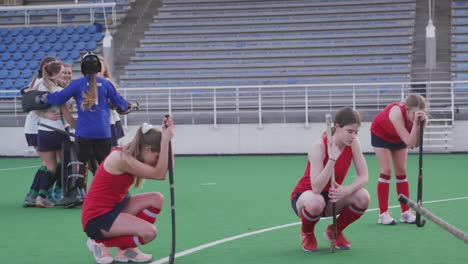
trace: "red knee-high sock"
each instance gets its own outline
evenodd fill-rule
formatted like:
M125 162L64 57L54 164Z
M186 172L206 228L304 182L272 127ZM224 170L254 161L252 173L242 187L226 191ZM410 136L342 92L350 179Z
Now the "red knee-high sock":
M146 221L150 223L154 224L161 210L162 209L151 207L150 207L143 210L135 216Z
M377 188L378 201L380 210L380 214L384 213L384 212L388 211L388 206L390 182L390 176L382 173L381 172L378 183Z
M353 205L350 205L341 211L339 216L336 221L337 225L337 232L341 232L343 230L349 225L358 219L364 214L367 209L360 208Z
M409 184L406 175L400 175L396 176L396 183L397 195L402 194L409 198ZM405 212L410 209L408 206L403 203L400 202L401 210L402 213Z
M300 213L302 222L302 232L307 233L315 232L314 231L314 229L316 224L320 219L320 215L316 216L313 216L304 209L306 208L303 208Z
M96 240L97 243L102 243L107 247L118 247L123 250L128 248L132 248L140 246L144 244L145 244L142 238L137 236L122 236L118 237L108 238L101 240Z

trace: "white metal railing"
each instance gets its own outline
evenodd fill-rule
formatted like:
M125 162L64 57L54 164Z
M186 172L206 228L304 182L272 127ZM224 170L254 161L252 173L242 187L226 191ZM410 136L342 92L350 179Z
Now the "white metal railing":
M434 116L441 115L441 121L449 121L454 124L456 111L464 110L468 112L468 81L454 81L452 82L425 82L387 83L318 84L296 85L266 85L244 86L190 87L149 87L118 89L127 99L140 102L140 111L128 116L128 118L148 118L155 113L163 112L194 119L198 116L203 116L216 126L221 119L227 116L235 116L238 122L241 116L246 116L256 119L260 127L268 120L277 120L280 115L285 121L287 115L303 121L306 127L313 118L313 114L325 111L333 111L345 106L351 106L360 111L377 111L383 109L388 103L401 100L408 94L419 88L412 88L412 85L426 84L425 92L427 96L429 111ZM18 91L0 90L0 115L22 117L20 96Z
M115 1L110 3L100 3L78 4L64 4L50 5L52 4L46 5L34 5L12 6L0 7L0 12L9 11L24 11L24 22L25 26L30 26L30 11L45 10L57 10L57 24L60 25L62 24L62 11L72 9L89 9L90 19L90 24L94 24L95 20L94 11L95 8L111 8L111 13L113 23L115 23L117 18L116 13L116 5Z

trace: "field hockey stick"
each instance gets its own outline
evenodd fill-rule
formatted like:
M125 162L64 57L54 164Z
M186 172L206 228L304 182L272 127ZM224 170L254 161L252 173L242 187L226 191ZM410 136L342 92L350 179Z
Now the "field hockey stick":
M418 213L424 216L428 219L440 226L442 228L450 233L456 237L462 240L467 244L468 244L468 234L463 232L463 231L450 224L421 206L421 205L417 204L401 193L399 196L399 201L407 205Z
M168 169L169 173L170 191L171 208L172 226L172 237L171 252L169 258L169 263L172 264L174 263L175 256L176 240L176 231L175 210L175 204L174 183L173 169L172 150L172 146L171 142L169 142L168 151ZM169 114L164 117L169 118Z
M417 198L417 202L419 206L422 206L422 191L423 185L422 187L423 181L423 172L422 174L423 168L423 144L424 124L424 120L420 120L419 147L419 172L418 177ZM419 227L423 227L425 224L425 220L421 219L421 214L417 212L416 215L416 226Z
M336 214L336 204L334 201L332 204L332 209L333 229L333 236L330 242L330 252L333 253L335 252L336 242L337 233ZM331 116L330 114L326 114L327 134L328 146L331 147L333 138L332 135L332 127L331 129L332 123ZM333 168L330 181L332 189L335 185L335 177L334 168Z

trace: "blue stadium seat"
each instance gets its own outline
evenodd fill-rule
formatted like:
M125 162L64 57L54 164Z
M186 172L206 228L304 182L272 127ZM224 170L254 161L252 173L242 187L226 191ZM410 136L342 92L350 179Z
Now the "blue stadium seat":
M89 41L86 45L86 50L89 51L94 51L97 47L96 42L94 41Z
M58 52L62 50L63 48L63 44L60 42L55 42L53 45L53 51Z
M0 28L0 37L4 37L8 35L8 31L9 32L7 28Z
M65 50L61 50L58 54L58 59L63 61L64 60L68 58L69 56L68 57L68 52Z
M64 29L63 27L59 26L58 26L54 28L54 33L57 35L61 35L63 33Z
M25 27L24 26L21 30L21 34L24 36L26 36L30 35L31 31L29 28Z
M3 53L4 52L6 48L5 44L1 43L0 44L0 53Z
M41 47L36 41L35 43L31 43L33 44L29 46L26 44L31 51L36 52L41 49Z
M8 71L5 69L0 69L0 79L5 79L8 75Z
M9 52L13 52L17 50L18 48L17 44L16 43L12 43L8 45L8 50Z
M34 36L38 36L41 35L41 31L42 31L40 27L35 27L32 29L32 33Z
M58 38L57 34L54 32L52 33L48 36L47 41L53 43L57 42Z
M34 72L32 70L28 69L24 69L22 72L21 76L24 80L28 80L32 79L32 77Z
M14 84L12 79L7 78L7 79L4 80L3 87L5 89L10 89L12 88Z
M16 67L18 68L16 69L22 70L24 72L27 67L27 62L23 59L24 60L19 60Z
M38 37L37 35L36 43L40 43L39 44L46 42L47 39L45 35L39 35Z
M19 46L19 50L23 53L27 51L32 47L26 43L24 43ZM36 43L32 43L37 45L39 44Z
M15 79L19 77L20 75L20 71L18 69L14 69L10 71L9 78Z
M76 47L75 48L79 50L84 50L86 46L85 42L84 41L80 41L76 43Z
M34 55L34 54L32 50L28 50L30 51L26 51L23 56L24 60L30 61L29 60L33 59Z
M70 36L70 38L72 42L76 42L80 40L81 38L80 39L80 34L78 33L72 33Z
M71 59L76 60L80 58L80 49L73 49L70 54Z
M70 35L66 33L62 33L59 38L59 41L63 43L64 44L70 41Z
M17 52L13 52L12 55L12 59L16 61L18 61L22 59L23 53L19 51L15 51Z
M65 28L65 32L70 35L74 33L75 29L75 27L71 26L66 26Z
M100 33L95 33L92 38L94 41L98 42L102 40L103 39L103 35Z
M42 46L40 50L41 51L47 52L51 50L53 46L51 45L54 45L50 42L45 42Z
M9 32L9 36L15 37L15 36L19 35L21 30L19 29L21 28L12 28Z
M30 35L26 36L24 43L25 42L29 44L33 43L34 41L35 43L35 36L33 35Z
M42 34L46 35L46 36L50 35L53 31L51 27L44 27L43 32L42 30Z
M47 54L43 51L45 50L41 50L37 51L34 55L35 59L39 61L43 59L46 55Z
M15 62L11 60L8 60L4 65L5 69L10 70L14 69L15 65Z
M53 57L57 57L57 52L52 50L46 53L48 54L45 55Z
M14 39L12 36L8 35L5 37L4 37L2 42L7 45L11 43L13 43Z
M85 32L86 31L86 27L83 25L78 25L75 30L76 33L81 34Z
M18 45L19 45L25 42L25 39L26 37L20 34L18 35L14 38L12 43Z
M81 40L85 42L86 42L90 41L92 36L89 32L86 32L81 35Z
M92 25L91 25L87 27L86 31L90 34L92 34L96 32L96 26Z
M31 60L30 62L29 60L28 67L29 69L34 71L35 73L39 68L40 60Z
M23 78L19 78L15 80L15 85L13 86L17 88L15 89L19 89L27 85L27 81Z
M74 44L71 42L66 42L68 43L65 43L63 48L65 49L63 50L70 51L74 48Z

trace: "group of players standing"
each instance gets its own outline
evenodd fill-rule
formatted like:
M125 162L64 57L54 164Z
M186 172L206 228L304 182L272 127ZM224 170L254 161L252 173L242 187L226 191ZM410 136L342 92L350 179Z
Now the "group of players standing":
M62 72L64 64L52 58L44 58L38 77L24 93L23 99L34 97L34 100L24 100L32 104L31 109L36 109L28 114L27 127L40 123L36 136L27 129L26 138L29 144L35 146L42 160L42 165L35 176L31 188L26 197L24 206L54 207L53 198L57 204L80 198L75 205L83 203L82 214L83 231L89 236L86 243L98 263L111 263L115 260L122 262L145 262L152 259L152 255L142 253L137 247L154 239L158 233L154 223L163 205L164 199L161 193L146 193L130 196L128 192L132 185L139 186L144 178L159 180L164 180L168 165L168 156L158 153L168 153L168 147L174 132L172 116L164 118L161 131L147 124L139 128L132 141L123 147L112 148L123 131L115 119L116 115L113 110L123 114L129 113L135 107L118 93L111 79L106 74L107 68L100 57L94 54L90 53L84 55L80 65L83 77L64 84ZM78 166L78 173L85 176L94 161L99 166L94 173L92 184L87 191L83 177L72 184L73 192L62 193L64 183L56 180L61 178L60 163L62 144L70 139L63 133L69 125L74 128L74 142L76 146L77 161L71 165ZM77 115L76 120L70 113L71 101L73 97ZM114 259L106 247L119 247ZM35 114L37 119L31 118Z
M42 160L42 165L35 176L31 188L24 202L25 206L51 207L65 198L61 194L60 169L61 144L69 139L60 132L40 127L36 136L33 127L38 121L63 131L69 126L75 128L78 161L83 165L94 159L99 166L95 172L93 180L84 200L82 211L82 226L88 237L87 244L97 263L128 262L148 262L153 257L138 250L138 246L152 241L158 234L154 224L164 204L164 197L159 193L128 194L131 185L140 186L143 179L164 180L168 167L169 143L174 134L174 124L171 116L164 118L161 130L144 123L137 131L132 141L124 146L110 149L124 133L115 118L119 115L112 112L111 105L124 113L132 107L117 91L102 60L94 54L85 54L81 63L83 77L73 81L64 77L65 65L53 58L44 58L39 74L28 89L49 92L38 97L37 103L50 106L45 110L30 112L26 122L25 131L28 144L35 146ZM370 198L368 191L364 187L368 181L368 168L357 136L361 123L359 112L351 108L342 108L335 113L331 139L325 135L313 144L309 152L305 172L291 194L291 204L295 214L302 219L301 233L303 250L314 251L318 248L314 227L321 217L331 215L333 203L339 215L336 221L336 249L351 249L351 244L343 234L343 230L363 215L369 206ZM380 211L377 223L390 226L396 222L388 212L389 187L392 163L395 171L398 194L410 195L406 172L407 149L418 146L420 120L427 121L425 100L421 95L410 94L403 103L397 102L390 104L374 118L371 127L371 142L380 165L380 175L377 188ZM406 205L401 204L401 223L415 223L415 216ZM352 160L356 169L356 179L348 185L343 185ZM330 224L325 231L325 238L331 241L333 228ZM76 121L70 112L73 97L78 116ZM110 253L108 247L119 247L114 258ZM331 181L333 173L336 181Z

